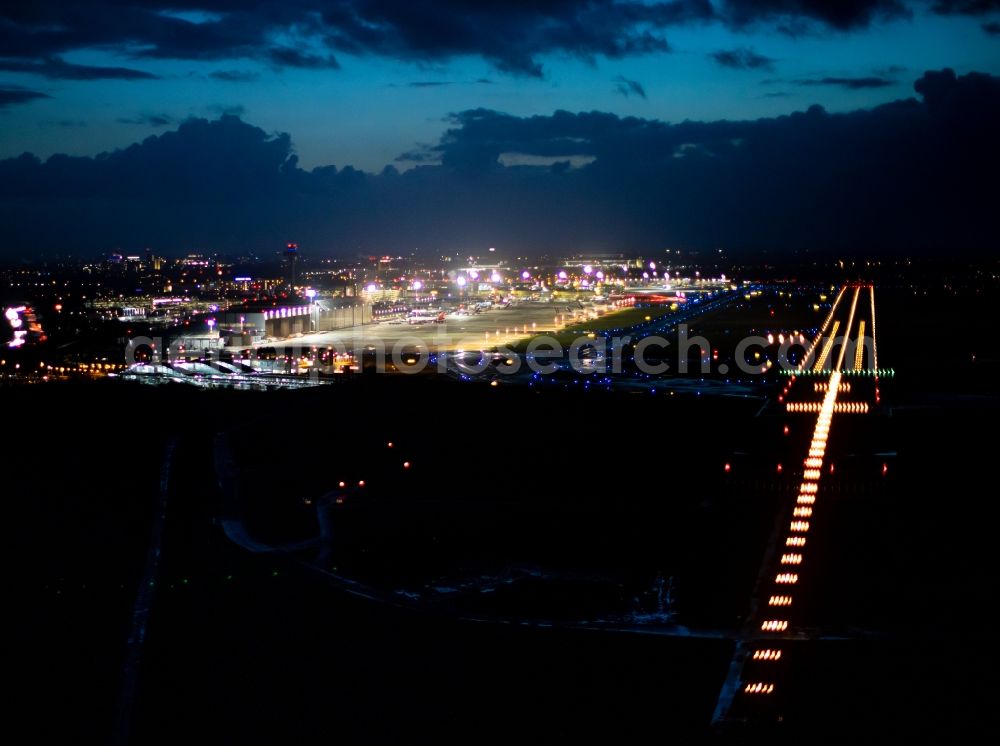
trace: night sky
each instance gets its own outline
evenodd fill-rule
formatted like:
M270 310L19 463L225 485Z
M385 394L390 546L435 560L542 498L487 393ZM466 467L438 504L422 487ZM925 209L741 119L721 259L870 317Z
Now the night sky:
M765 0L761 1L517 0L289 0L275 4L248 0L82 0L4 4L0 12L0 251L7 259L124 250L269 252L289 239L318 254L499 249L505 252L689 249L899 251L992 250L996 248L1000 105L1000 0Z

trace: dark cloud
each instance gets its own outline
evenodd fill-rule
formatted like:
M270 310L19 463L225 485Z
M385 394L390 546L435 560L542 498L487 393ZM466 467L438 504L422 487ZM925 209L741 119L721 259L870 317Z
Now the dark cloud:
M37 75L51 79L76 80L100 80L107 79L130 80L144 80L157 79L155 75L144 71L122 67L94 66L69 63L57 57L53 57L39 61L28 61L21 59L12 59L0 60L0 70Z
M0 47L9 58L41 59L73 50L92 48L110 49L136 57L205 60L253 58L281 67L338 68L336 53L383 56L414 61L431 61L466 55L483 56L499 69L519 74L541 75L540 55L556 52L588 60L600 56L615 58L670 49L662 33L675 25L714 18L710 0L506 0L413 0L288 0L278 5L251 0L227 0L209 4L213 11L196 22L177 11L204 11L203 0L73 0L68 2L20 3L0 7Z
M226 82L253 82L259 79L260 74L252 71L232 70L219 70L209 73L209 77Z
M377 175L331 166L301 169L287 134L273 135L229 115L215 121L188 120L176 129L121 150L91 158L55 156L43 161L29 155L0 162L0 251L22 257L49 250L99 251L114 246L183 250L194 244L220 250L266 250L281 245L292 233L306 250L325 253L407 249L417 245L449 250L477 246L501 246L520 251L548 251L677 248L905 250L994 250L998 231L996 174L1000 169L1000 78L974 72L960 77L948 70L924 74L914 85L918 96L851 113L831 114L816 106L790 115L756 120L670 123L598 112L519 117L481 108L455 114L438 142L406 155L424 164L402 173L390 168ZM503 161L545 164L504 167Z
M941 15L980 15L1000 11L1000 0L935 0L931 10Z
M135 117L119 118L118 122L124 124L142 125L149 126L156 128L167 126L174 123L174 119L170 116L166 114L142 114Z
M350 3L338 3L322 15L329 32L329 42L335 49L354 54L374 54L419 61L443 59L461 55L481 55L501 70L517 74L537 76L543 72L537 56L548 53L560 53L588 60L600 56L614 58L670 50L662 31L674 25L712 18L712 9L708 0L670 0L650 3L639 0L548 0L541 2L518 2L450 0L404 3L385 0L366 0Z
M287 67L311 69L340 69L340 64L333 54L317 54L287 47L277 47L268 50L266 55L268 60L277 67Z
M910 16L910 11L901 0L723 0L719 3L721 13L732 25L739 26L762 22L775 23L786 30L794 28L803 22L815 22L831 28L844 31L868 26L875 21L886 20Z
M585 60L614 58L670 51L666 34L678 25L714 21L736 28L765 24L788 30L815 28L847 31L909 14L902 0L575 0L284 0L281 4L253 0L65 0L61 2L11 3L0 6L0 47L7 58L34 60L37 64L73 50L99 48L135 58L159 58L207 61L253 59L278 67L337 69L339 54L373 55L423 63L470 55L486 59L498 69L512 74L541 76L540 56L558 53ZM997 6L987 0L939 1L933 6L938 13L979 13ZM183 11L199 13L197 21Z
M397 88L401 87L406 88L432 88L466 84L471 85L490 85L494 82L486 78L474 79L476 80L462 81L432 80L423 80L411 81L404 83L389 83L386 87Z
M643 86L637 81L628 79L623 76L619 75L612 81L616 84L615 91L626 97L633 95L639 96L643 99L647 99L647 95Z
M0 109L13 105L24 103L39 99L48 98L52 98L44 93L23 88L19 86L4 84L0 84Z
M989 22L987 23L983 23L981 27L984 32L990 35L1000 35L1000 22Z
M715 62L724 67L747 70L758 69L769 71L774 70L774 59L759 54L748 48L738 48L729 50L719 50L709 55Z
M814 79L801 79L792 81L795 85L806 86L830 86L841 87L854 90L881 88L897 85L897 80L878 76L863 76L861 77L826 77Z

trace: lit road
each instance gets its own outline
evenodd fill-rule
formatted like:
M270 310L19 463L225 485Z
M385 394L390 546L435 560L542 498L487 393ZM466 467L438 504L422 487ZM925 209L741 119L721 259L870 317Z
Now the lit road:
M749 610L712 718L716 724L780 719L782 686L789 682L789 640L808 639L796 600L810 582L810 536L822 525L824 497L822 478L834 474L835 467L828 446L834 421L842 416L867 415L881 401L876 341L874 286L854 285L842 287L807 354L782 389L775 403L791 417L814 417L808 448L795 468L777 470L795 486L793 499L782 506L758 575ZM812 595L823 593L821 588L807 588Z

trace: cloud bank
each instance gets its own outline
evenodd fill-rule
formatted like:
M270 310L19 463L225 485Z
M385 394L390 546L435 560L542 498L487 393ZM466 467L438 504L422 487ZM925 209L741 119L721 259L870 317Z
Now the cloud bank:
M613 59L671 50L666 34L680 25L714 22L737 30L766 24L795 34L809 30L847 32L911 15L913 7L928 8L927 1L877 0L525 0L286 0L280 3L239 0L206 3L202 0L55 0L48 2L3 4L0 10L0 58L31 61L42 74L73 74L63 63L46 63L75 50L103 49L137 60L154 58L208 61L248 59L279 68L338 68L338 55L378 56L421 63L472 55L485 59L499 70L518 75L538 76L544 72L538 57L554 53L591 61L598 57ZM935 0L932 10L939 14L985 15L998 7L994 0ZM104 72L105 77L144 76L141 71L118 67ZM77 75L101 77L100 71L76 71Z
M846 114L830 114L818 106L787 116L754 120L668 123L593 111L521 118L482 108L456 113L439 141L401 157L422 164L402 174L390 167L377 175L335 166L301 169L289 134L270 134L233 116L188 120L175 129L124 149L90 158L56 155L43 162L30 154L0 162L0 249L8 258L150 246L162 251L201 249L269 252L289 239L316 253L467 249L492 245L518 251L641 250L661 248L771 250L823 249L932 251L995 250L1000 227L996 210L1000 164L1000 78L975 72L960 77L944 70L925 73L915 84L916 97ZM548 164L503 166L503 162Z

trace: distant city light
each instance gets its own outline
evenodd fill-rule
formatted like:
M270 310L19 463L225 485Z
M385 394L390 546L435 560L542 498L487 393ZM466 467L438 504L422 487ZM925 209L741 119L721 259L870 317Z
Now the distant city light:
M375 283L371 283L366 287L366 291L370 293L373 293L377 291L377 286Z
M583 270L585 274L590 274L594 271L592 265L588 264L584 266Z
M418 291L422 289L423 285L422 281L418 280L414 280L412 284L412 288L414 291Z
M566 280L568 276L565 270L563 270L558 273L559 280Z
M502 282L501 281L501 277L499 273L495 271L491 273L491 282L496 283Z
M459 275L456 279L456 284L460 287L464 287L467 283L466 277L463 275Z

